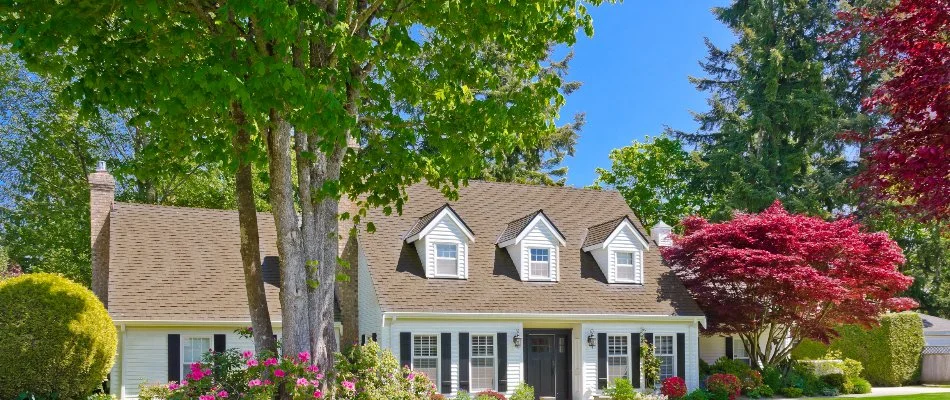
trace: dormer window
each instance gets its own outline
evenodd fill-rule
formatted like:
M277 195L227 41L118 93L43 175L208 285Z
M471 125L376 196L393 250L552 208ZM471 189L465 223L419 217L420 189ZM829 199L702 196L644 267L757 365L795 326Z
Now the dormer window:
M419 259L423 266L427 278L468 279L468 251L470 244L474 243L474 234L450 205L446 204L439 208L419 218L406 234L405 239L406 243L414 245L419 255Z
M643 253L649 250L649 244L644 236L628 216L623 217L590 227L582 249L589 252L600 267L609 284L643 284Z
M529 248L530 258L530 277L533 279L550 279L551 275L550 249L546 248Z
M567 241L552 221L540 210L535 212L510 222L497 241L498 246L505 249L509 253L522 281L535 281L550 282L559 280L558 262L559 258L559 250Z
M436 270L435 272L437 276L458 276L458 244L450 244L440 243L435 245L436 251Z

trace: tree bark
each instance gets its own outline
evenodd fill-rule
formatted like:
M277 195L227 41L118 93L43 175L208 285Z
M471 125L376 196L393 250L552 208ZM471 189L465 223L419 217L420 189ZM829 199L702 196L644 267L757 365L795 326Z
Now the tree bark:
M295 211L291 168L290 145L291 127L276 111L271 110L267 139L267 148L271 185L270 199L277 235L278 252L281 262L281 289L280 296L282 307L282 350L284 354L295 354L305 351L310 351L310 329L308 315L308 289L304 254L301 248L301 233L297 223L297 216Z
M235 193L239 219L241 242L241 252L249 310L256 354L270 352L277 355L277 348L273 333L262 273L258 225L253 184L252 164L246 155L250 146L250 134L247 130L246 117L240 104L235 102L232 106L232 117L238 128L236 134L232 139L232 149L238 165L235 177Z

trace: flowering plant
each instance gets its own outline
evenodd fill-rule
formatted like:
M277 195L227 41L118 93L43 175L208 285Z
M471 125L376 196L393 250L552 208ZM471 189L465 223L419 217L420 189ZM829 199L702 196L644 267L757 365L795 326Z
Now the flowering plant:
M672 399L678 399L683 397L687 394L687 390L685 382L683 378L675 376L663 380L661 389L661 393Z
M336 376L341 388L335 394L335 398L339 400L369 400L384 399L407 400L430 400L436 392L435 386L425 374L412 371L407 367L401 366L391 352L381 349L376 342L369 342L363 346L354 346L344 354L337 355Z
M230 363L224 366L210 362L198 362L191 365L190 370L180 382L169 382L168 387L171 392L168 400L184 400L189 399L210 400L234 398L251 399L273 399L282 386L293 400L320 398L324 396L321 388L324 378L317 367L309 364L310 354L305 352L293 357L285 356L280 358L268 355L257 357L250 351L245 351L239 356L243 363L240 367ZM220 357L223 354L235 354L235 349L217 355L222 359L231 361L232 357ZM215 358L216 353L211 353L206 360Z
M707 378L706 383L707 390L712 393L718 398L728 397L729 400L734 400L738 398L741 392L742 386L741 382L735 375L729 374L714 374Z

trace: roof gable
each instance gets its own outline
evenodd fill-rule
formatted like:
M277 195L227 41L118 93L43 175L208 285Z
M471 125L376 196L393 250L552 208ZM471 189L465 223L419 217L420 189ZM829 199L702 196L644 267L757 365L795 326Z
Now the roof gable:
M533 229L539 225L545 226L552 234L560 246L566 245L566 239L563 234L543 211L544 210L540 209L532 213L508 223L505 229L496 242L499 247L507 247L520 242Z
M649 242L637 228L629 216L625 215L622 217L589 227L588 233L582 246L584 251L589 251L600 248L604 248L608 244L619 234L626 228L633 232L634 236L643 247L645 249L649 249Z
M437 209L419 218L409 231L405 235L405 242L411 243L426 235L441 221L446 218L453 222L471 243L475 241L474 234L468 226L448 203L446 203Z

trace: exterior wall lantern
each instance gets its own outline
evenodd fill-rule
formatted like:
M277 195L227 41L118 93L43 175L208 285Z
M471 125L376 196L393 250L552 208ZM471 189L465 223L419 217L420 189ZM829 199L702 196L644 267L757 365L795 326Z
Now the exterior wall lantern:
M522 343L522 339L520 335L520 329L518 329L515 334L512 338L513 343L516 348L520 348Z
M587 338L587 343L590 348L594 348L596 345L596 338L594 333L593 330L590 330L588 335Z

